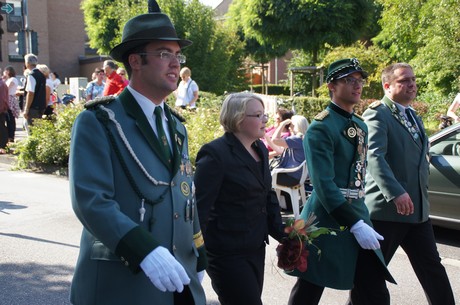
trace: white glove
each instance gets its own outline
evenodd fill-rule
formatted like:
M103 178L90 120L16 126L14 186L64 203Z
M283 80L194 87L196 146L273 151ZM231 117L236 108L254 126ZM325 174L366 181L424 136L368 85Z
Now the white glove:
M351 227L350 231L355 237L359 244L363 249L374 250L380 248L380 244L378 240L384 240L383 236L379 234L371 227L362 220L360 220Z
M205 271L203 270L197 273L198 277L200 283L202 283L203 279L204 279Z
M164 292L167 290L171 292L177 291L179 293L183 291L184 285L188 285L190 283L190 279L182 266L171 254L167 249L161 246L158 246L144 258L140 265L153 284L160 290Z

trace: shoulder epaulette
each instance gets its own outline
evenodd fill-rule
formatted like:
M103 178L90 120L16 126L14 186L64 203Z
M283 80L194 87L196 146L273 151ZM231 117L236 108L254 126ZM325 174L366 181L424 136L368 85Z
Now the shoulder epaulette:
M104 96L102 97L98 97L85 103L84 106L87 109L94 108L95 106L104 104L108 104L112 102L117 98L113 96Z
M355 113L354 112L354 116L355 116L359 119L363 121L364 121L364 118L361 116Z
M317 114L314 118L315 120L320 121L321 121L329 115L329 111L327 110L323 110L323 111Z
M171 107L169 107L171 114L175 116L180 122L184 123L186 120L177 110Z
M369 108L374 109L381 105L383 103L379 100L375 101L369 105Z

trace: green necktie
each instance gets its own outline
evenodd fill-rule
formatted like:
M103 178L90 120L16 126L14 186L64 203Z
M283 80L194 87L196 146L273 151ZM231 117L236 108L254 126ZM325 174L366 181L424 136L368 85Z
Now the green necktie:
M160 142L160 145L164 155L169 162L171 162L171 152L167 138L163 127L162 118L162 109L160 106L156 106L154 110L156 126L157 130L157 136Z

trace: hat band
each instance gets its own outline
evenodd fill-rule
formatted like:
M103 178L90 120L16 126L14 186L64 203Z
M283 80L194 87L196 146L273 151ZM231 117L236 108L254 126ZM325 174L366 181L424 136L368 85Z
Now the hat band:
M169 26L165 26L163 27L159 27L152 29L148 29L141 31L135 33L135 34L122 39L122 42L126 42L132 40L145 40L160 39L158 40L165 39L170 39L179 40L176 33L175 29Z

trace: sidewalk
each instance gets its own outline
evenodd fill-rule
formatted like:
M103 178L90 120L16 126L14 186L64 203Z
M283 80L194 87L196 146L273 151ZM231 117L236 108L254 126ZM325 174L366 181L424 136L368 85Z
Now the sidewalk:
M16 123L15 142L16 142L20 141L27 137L27 133L25 130L23 125L24 119L21 114L21 116L20 117L16 119ZM18 157L12 154L3 154L1 155L0 156L0 163L3 164L9 165L11 166L15 164Z

